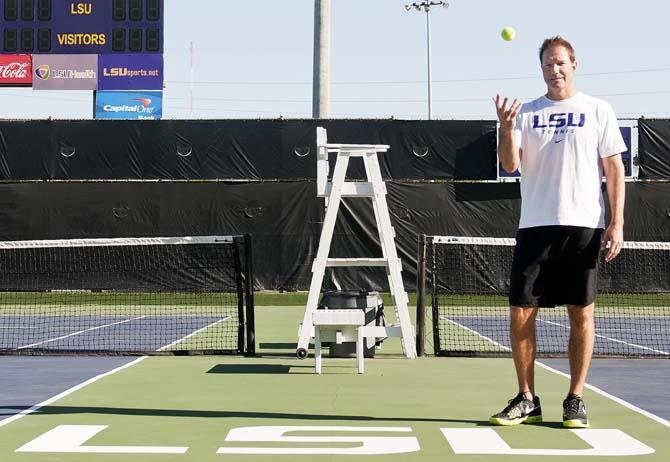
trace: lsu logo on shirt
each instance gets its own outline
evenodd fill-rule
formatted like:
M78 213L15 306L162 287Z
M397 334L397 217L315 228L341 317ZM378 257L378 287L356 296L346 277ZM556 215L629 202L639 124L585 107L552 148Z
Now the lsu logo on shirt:
M541 120L539 115L533 115L533 128L536 129L557 128L566 127L583 127L586 121L586 117L585 113L551 113L548 118L544 118Z

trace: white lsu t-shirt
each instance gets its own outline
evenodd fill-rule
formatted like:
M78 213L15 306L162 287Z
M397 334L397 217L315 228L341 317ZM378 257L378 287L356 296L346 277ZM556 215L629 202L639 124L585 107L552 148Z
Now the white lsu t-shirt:
M599 159L625 152L627 148L620 132L614 111L608 103L578 92L571 98L555 101L544 96L523 105L517 117L514 133L514 144L522 149L520 169L521 173L521 192L522 202L519 228L553 225L567 225L594 228L604 228L605 209L601 189L602 165Z

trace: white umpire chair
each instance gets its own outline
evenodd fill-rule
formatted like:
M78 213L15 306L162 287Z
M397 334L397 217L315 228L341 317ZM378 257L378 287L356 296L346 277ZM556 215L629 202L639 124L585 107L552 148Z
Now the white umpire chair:
M416 358L414 331L408 312L408 296L404 289L401 273L402 268L395 246L395 233L391 223L386 197L386 187L382 178L377 156L388 151L389 145L345 144L328 144L325 128L317 127L317 196L325 198L326 213L320 238L317 254L312 267L312 275L307 303L303 321L299 329L299 336L296 354L300 359L307 356L310 339L315 338L316 373L321 373L321 341L356 341L356 353L359 374L364 372L363 354L365 349L364 343L374 343L376 338L400 337L404 355L408 358ZM339 310L317 309L325 272L328 267L385 267L394 306L397 324L386 326L365 326L363 310ZM345 198L366 198L372 201L382 252L382 258L328 258L340 203ZM366 181L345 181L349 160L354 157L362 158L366 175ZM329 164L328 157L331 152L337 156L332 178L329 179Z

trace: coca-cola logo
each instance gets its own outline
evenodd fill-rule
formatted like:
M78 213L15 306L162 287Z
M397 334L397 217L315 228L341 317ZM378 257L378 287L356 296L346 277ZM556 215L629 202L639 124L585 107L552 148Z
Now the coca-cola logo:
M9 79L22 79L26 78L29 73L29 64L27 63L11 62L7 64L0 64L0 78Z

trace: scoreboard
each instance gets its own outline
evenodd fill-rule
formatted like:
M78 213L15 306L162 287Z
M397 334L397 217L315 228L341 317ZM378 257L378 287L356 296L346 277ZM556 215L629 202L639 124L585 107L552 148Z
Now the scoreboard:
M123 53L163 53L163 38L164 0L0 0L0 24L1 44L0 53L43 54L100 54Z

